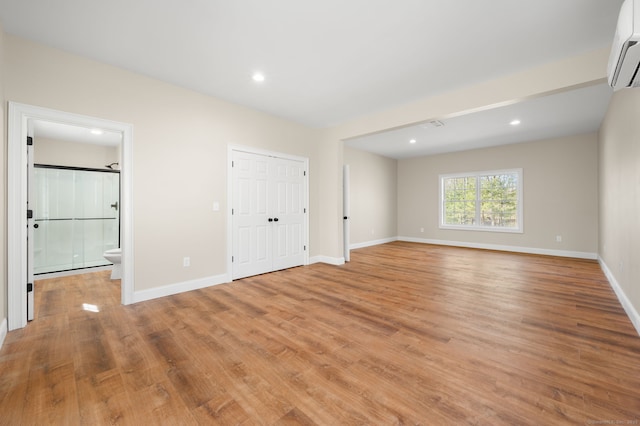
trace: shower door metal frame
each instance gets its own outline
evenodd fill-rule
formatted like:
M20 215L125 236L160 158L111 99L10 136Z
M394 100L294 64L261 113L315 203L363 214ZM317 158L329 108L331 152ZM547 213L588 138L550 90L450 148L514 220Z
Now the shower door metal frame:
M93 172L114 174L118 174L118 185L121 186L120 170L91 168L86 167L64 166L45 164L34 164L33 167L35 172L35 168L51 169L58 170L64 170ZM121 200L120 191L118 191L118 198L116 207L118 224L118 242L117 247L120 247L121 237L120 229L121 213L119 206L121 205ZM35 276L51 273L66 272L87 269L98 268L103 266L83 266L85 267L67 269L63 270L43 273L34 273ZM34 209L34 217L33 219L36 224L39 220L35 216L36 214ZM97 219L108 219L106 218L94 218ZM35 238L31 241L35 242Z

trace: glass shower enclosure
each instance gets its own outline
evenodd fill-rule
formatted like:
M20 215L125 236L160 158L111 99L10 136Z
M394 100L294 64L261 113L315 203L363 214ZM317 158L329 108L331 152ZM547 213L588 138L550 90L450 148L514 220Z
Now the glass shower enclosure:
M104 251L119 247L120 225L120 171L40 165L35 165L32 203L34 203L34 275L111 265L103 256Z

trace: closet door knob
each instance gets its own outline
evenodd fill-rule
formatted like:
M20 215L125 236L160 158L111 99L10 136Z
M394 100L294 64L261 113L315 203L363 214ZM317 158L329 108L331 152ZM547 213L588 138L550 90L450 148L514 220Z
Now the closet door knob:
M268 218L268 222L273 222L273 218Z
M278 218L274 218L274 221L277 222L280 220Z

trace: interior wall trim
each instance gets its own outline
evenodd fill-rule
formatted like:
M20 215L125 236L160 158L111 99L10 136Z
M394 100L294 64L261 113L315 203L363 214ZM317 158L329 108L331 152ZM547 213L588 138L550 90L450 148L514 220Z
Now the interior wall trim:
M398 240L398 239L397 235L396 237L392 237L388 238L373 240L360 243L355 243L348 245L351 250L368 247L393 242Z
M3 344L8 332L8 328L7 319L5 316L0 324L0 351L2 348Z
M555 256L595 260L599 259L597 253L562 250L557 250L516 246L489 244L445 240L429 239L425 239L401 236L397 238L400 241L421 243L439 245L453 246L458 247L473 248L522 253Z
M133 295L133 303L141 302L172 295L217 285L230 282L229 278L227 274L222 274L218 275L192 280L167 285L146 290L135 291Z
M608 267L603 259L599 255L598 261L609 283L616 295L626 313L639 335L640 335L640 313L635 308L620 285L611 271Z
M49 121L90 128L99 128L122 133L121 152L121 237L122 259L122 305L132 303L134 288L133 186L132 178L133 148L133 125L125 123L9 101L8 104L7 137L7 280L8 284L7 297L8 310L7 314L8 328L12 330L24 327L27 323L27 219L26 215L27 199L27 146L26 141L34 120Z
M336 266L344 265L345 261L344 257L333 257L320 255L318 256L314 256L309 258L309 264L320 263L324 263Z

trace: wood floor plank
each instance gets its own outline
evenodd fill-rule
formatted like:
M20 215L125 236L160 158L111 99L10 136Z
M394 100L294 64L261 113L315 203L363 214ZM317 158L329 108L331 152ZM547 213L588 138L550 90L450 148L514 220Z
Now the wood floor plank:
M488 425L539 424L632 424L640 420L640 339L595 261L396 242L352 251L352 262L342 266L314 264L127 306L121 306L119 284L105 271L36 282L36 319L24 329L8 333L0 355L0 425L33 424L194 424L330 425L343 424L465 424Z
M31 369L28 380L28 386L26 390L26 398L27 402L23 414L25 423L42 424L58 424L79 422L77 393L72 362L58 364L47 364L41 367Z
M136 425L182 425L186 426L191 425L199 425L198 420L194 417L196 413L191 411L186 405L176 390L168 380L160 380L152 385L141 389L130 396L133 407L146 407L142 410L136 409ZM201 424L207 424L203 421Z
M232 425L253 424L250 416L235 400L228 398L220 398L211 400L197 408L193 413L195 420L200 424Z

